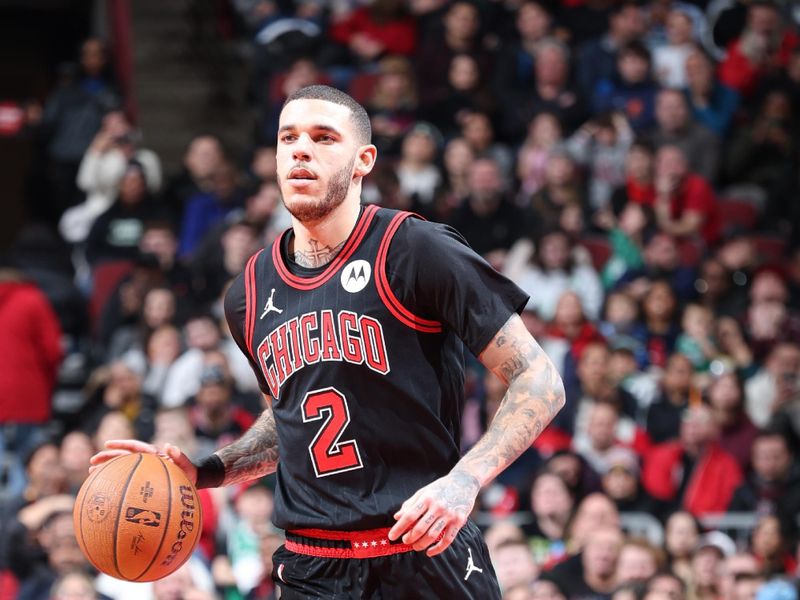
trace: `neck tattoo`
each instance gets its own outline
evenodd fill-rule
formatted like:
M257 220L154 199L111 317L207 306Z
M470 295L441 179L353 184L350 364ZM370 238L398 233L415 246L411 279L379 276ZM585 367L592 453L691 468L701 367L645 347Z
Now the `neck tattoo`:
M294 261L300 266L308 268L316 268L321 267L329 263L339 252L345 244L345 239L334 247L326 246L321 245L318 241L313 239L308 241L309 249L304 251L300 250L294 252L293 257Z

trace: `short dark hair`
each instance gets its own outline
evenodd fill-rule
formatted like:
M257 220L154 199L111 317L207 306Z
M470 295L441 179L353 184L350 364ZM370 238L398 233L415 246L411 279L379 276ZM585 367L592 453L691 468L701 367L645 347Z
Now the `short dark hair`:
M359 142L366 144L371 143L371 129L370 118L363 106L346 93L336 88L325 85L312 85L300 89L289 95L283 105L282 109L292 101L303 99L322 100L347 107L351 112L351 117L357 132Z

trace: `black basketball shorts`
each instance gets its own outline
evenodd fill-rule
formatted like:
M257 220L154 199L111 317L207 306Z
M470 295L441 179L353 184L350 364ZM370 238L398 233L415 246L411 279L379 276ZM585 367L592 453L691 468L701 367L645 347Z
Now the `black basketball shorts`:
M389 542L385 535L389 529L350 533L309 530L287 532L287 542L274 553L272 577L281 592L280 600L294 600L310 598L332 600L441 600L499 600L501 595L486 545L478 528L472 521L468 521L448 549L431 559L424 552L408 551L406 545Z

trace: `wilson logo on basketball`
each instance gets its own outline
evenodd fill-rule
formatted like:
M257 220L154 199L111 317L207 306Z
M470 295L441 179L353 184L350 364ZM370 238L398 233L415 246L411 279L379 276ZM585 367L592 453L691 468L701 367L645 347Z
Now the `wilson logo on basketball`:
M184 539L195 529L195 497L191 486L179 485L181 503L184 510L181 513L181 519L178 532L169 553L161 563L162 566L166 566L172 563L181 551L183 547Z
M91 501L87 504L86 515L90 522L97 523L103 521L110 515L110 499L104 492L97 492L92 497Z
M161 522L161 514L154 511L133 507L126 507L125 520L131 523L152 527L158 527Z

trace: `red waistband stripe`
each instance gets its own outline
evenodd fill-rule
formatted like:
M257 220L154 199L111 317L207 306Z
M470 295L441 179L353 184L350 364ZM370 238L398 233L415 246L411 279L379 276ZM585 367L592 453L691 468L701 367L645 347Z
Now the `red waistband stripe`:
M372 558L414 551L413 546L399 542L393 542L388 539L389 528L358 531L341 531L310 529L291 530L287 531L286 549L299 554L328 558L357 559ZM343 542L343 547L331 547L323 542ZM303 541L293 540L292 537L304 538ZM323 543L317 544L315 539Z

